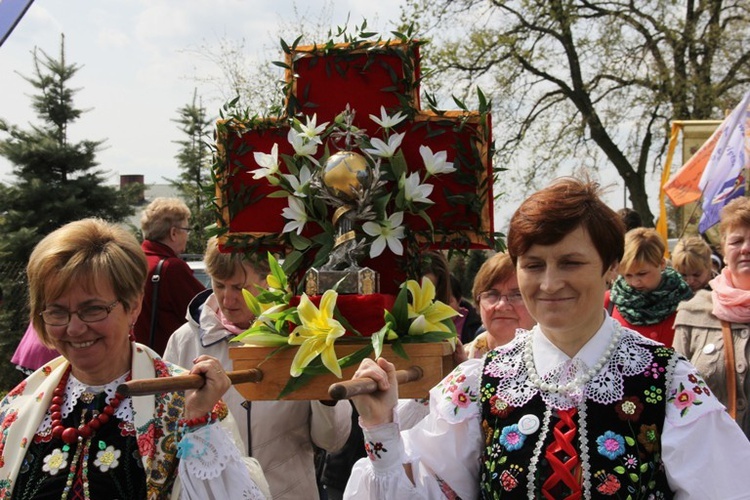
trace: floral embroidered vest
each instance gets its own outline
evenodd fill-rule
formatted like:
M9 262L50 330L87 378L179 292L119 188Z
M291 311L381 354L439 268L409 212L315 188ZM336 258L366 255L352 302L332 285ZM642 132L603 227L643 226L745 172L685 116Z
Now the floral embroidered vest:
M653 360L644 372L631 376L623 376L624 396L620 401L604 405L589 398L577 406L573 418L577 428L572 442L581 463L574 471L582 487L583 498L626 498L634 500L652 498L672 498L662 463L660 446L672 367L676 356L672 350L659 345L644 345L653 355ZM481 411L485 442L480 464L480 496L485 499L508 498L542 498L541 486L552 471L545 457L545 451L554 438L554 427L560 419L559 411L547 406L538 392L522 407L513 407L495 394L492 389L500 386L501 379L484 370L481 383ZM487 354L485 368L498 354L498 350ZM537 422L530 429L520 421Z

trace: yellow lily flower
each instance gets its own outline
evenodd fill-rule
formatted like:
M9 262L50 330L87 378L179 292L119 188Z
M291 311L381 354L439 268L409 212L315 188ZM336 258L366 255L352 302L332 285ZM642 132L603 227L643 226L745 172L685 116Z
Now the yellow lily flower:
M319 309L311 302L307 295L303 293L297 310L302 324L296 327L289 336L288 341L290 345L300 345L291 365L290 374L294 377L301 375L303 369L320 354L324 366L338 377L343 377L334 348L334 341L345 333L345 328L336 320L332 318L338 294L332 290L327 290L322 297Z
M272 274L268 274L266 277L266 281L268 285L269 289L276 290L283 290L282 285L278 278Z
M450 328L441 322L459 314L453 308L439 301L435 301L435 287L431 280L427 277L423 277L421 287L416 281L412 280L407 281L406 286L411 294L412 300L408 305L408 317L413 320L409 328L409 335L419 335L432 331L451 332Z

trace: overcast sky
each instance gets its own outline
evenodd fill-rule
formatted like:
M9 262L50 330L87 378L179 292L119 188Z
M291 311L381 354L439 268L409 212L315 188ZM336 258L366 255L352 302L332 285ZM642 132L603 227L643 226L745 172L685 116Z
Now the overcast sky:
M119 175L144 174L146 183L164 183L163 178L176 178L179 173L174 157L180 147L172 141L184 138L173 121L179 108L191 102L197 77L218 71L214 64L195 54L201 46L215 46L222 40L246 40L247 57L265 61L282 59L278 41L279 29L295 17L294 9L309 19L318 19L320 12L332 12L330 28L344 24L349 14L353 25L366 19L371 28L386 34L394 25L389 19L398 19L400 0L297 0L108 0L103 2L87 0L36 0L0 49L0 117L23 128L37 121L29 99L35 89L19 75L33 76L32 53L35 46L55 57L59 56L60 34L65 33L66 60L82 67L71 81L72 86L81 89L75 97L77 107L90 110L69 130L72 140L106 140L105 147L97 157L101 168L107 172L111 183L119 183ZM210 115L216 115L221 104L214 88L197 89ZM11 164L0 157L0 181L10 181ZM283 36L291 42L299 33L287 33Z

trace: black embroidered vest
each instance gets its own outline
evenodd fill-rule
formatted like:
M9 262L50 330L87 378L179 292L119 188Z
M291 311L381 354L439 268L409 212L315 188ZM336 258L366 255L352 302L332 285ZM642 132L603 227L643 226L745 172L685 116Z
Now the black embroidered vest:
M573 419L578 428L572 441L581 463L575 470L583 491L583 499L588 492L594 499L611 498L648 499L652 494L658 498L672 499L673 494L669 488L661 459L660 444L665 415L668 382L671 378L670 360L676 356L673 350L657 345L643 345L653 353L653 362L645 373L623 378L624 387L623 400L610 404L601 404L589 399L579 406ZM481 386L482 425L485 439L480 468L480 497L484 499L497 499L544 498L541 491L542 485L553 472L545 456L545 451L553 440L554 428L560 419L557 410L549 410L538 392L527 404L519 408L511 407L494 393L500 380L483 372ZM538 428L533 432L519 428L519 421L535 421L532 415L538 419ZM496 356L498 352L494 351L487 355L485 366ZM529 477L533 482L533 491L529 493Z

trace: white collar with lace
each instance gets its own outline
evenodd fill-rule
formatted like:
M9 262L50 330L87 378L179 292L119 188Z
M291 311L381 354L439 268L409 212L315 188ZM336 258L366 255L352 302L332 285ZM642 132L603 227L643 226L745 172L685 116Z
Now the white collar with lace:
M569 409L588 399L604 404L610 404L623 399L623 378L645 372L653 361L653 354L642 344L655 344L651 340L624 328L615 320L608 316L592 339L572 358L568 356L548 340L536 325L531 331L518 331L515 341L500 349L500 353L485 366L485 373L500 379L497 394L514 407L524 406L534 395L539 394L547 405L559 409ZM612 354L601 370L584 385L570 394L554 393L540 390L530 379L523 357L526 344L531 341L534 365L544 382L554 385L563 385L584 376L587 371L598 362L609 345L616 328L621 334Z
M91 386L80 381L71 373L68 378L65 390L65 399L61 411L63 420L72 412L81 397L85 394L99 395L102 391L106 393L106 400L109 401L114 395L118 386L126 381L129 374L129 372L122 375L115 380L105 385L99 386ZM115 411L115 416L122 421L129 423L133 423L133 407L131 398L125 398ZM41 434L49 430L51 427L52 418L48 410L44 419L37 430L37 434Z

